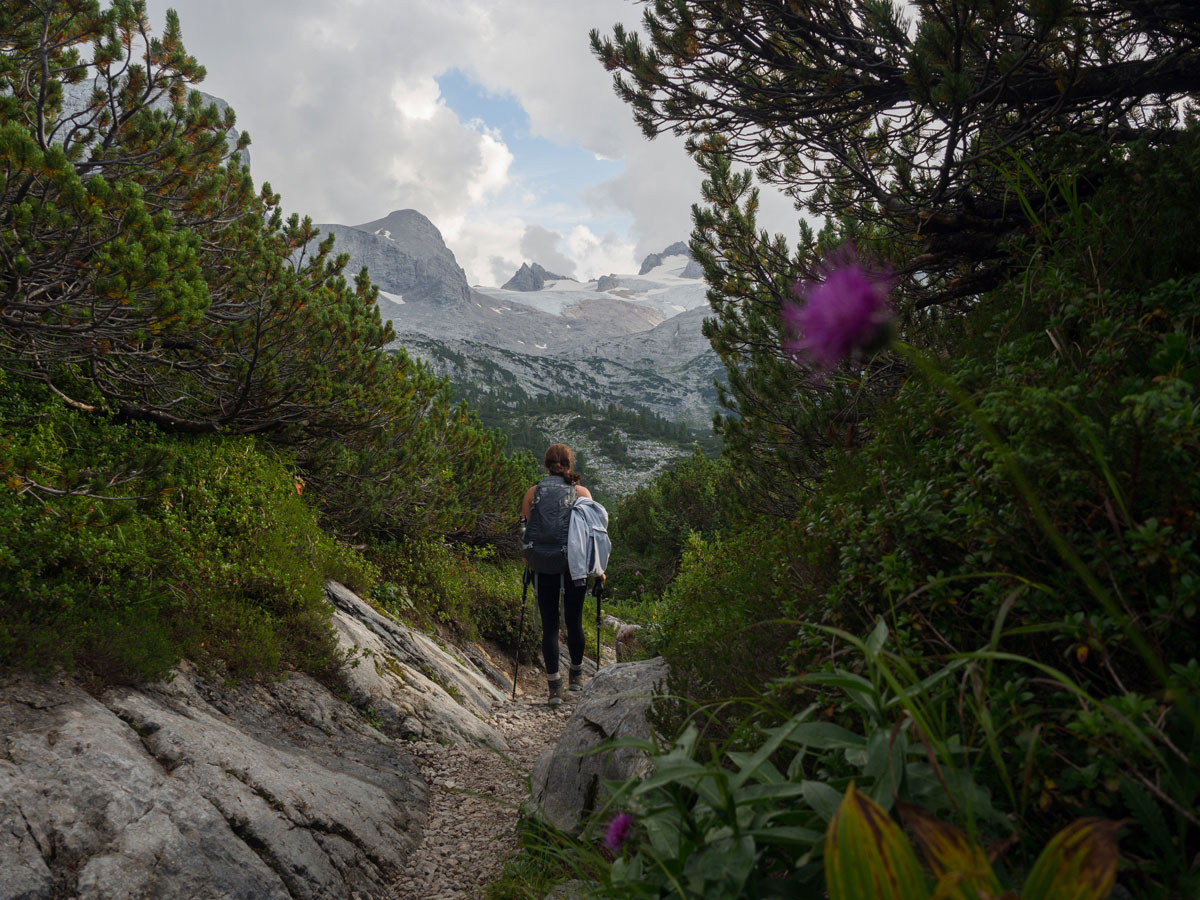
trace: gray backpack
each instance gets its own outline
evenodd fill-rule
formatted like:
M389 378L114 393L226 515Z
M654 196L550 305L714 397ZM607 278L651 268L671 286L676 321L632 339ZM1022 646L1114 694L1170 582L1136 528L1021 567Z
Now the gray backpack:
M523 556L532 571L544 574L561 574L568 570L567 547L572 507L577 497L577 489L559 476L553 475L544 478L536 485L529 516L521 542Z

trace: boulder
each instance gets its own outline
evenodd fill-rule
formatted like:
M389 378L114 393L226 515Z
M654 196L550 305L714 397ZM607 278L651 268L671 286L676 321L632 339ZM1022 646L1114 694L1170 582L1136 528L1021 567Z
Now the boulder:
M603 625L616 633L614 649L615 658L619 662L631 659L637 646L638 641L637 636L639 632L643 630L643 626L626 622L606 614L603 618Z
M500 669L486 649L477 643L470 643L462 649L467 660L497 688L506 696L511 696L513 685L511 677Z
M303 898L387 898L421 836L428 810L427 789L417 768L395 737L418 736L504 748L503 738L486 720L505 696L460 653L379 613L340 584L327 585L340 643L349 660L338 692L306 675L295 672L274 680L230 685L202 677L184 663L169 682L139 687L113 687L95 696L73 680L37 681L29 676L12 676L0 684L0 900L44 898Z
M467 661L440 647L434 640L373 609L349 589L335 582L328 582L325 593L335 607L334 621L340 649L352 655L352 663L343 671L352 703L378 719L380 730L389 736L473 743L504 750L507 746L499 731L488 723L493 705L505 702L505 694Z
M395 744L364 723L356 711L309 677L297 674L268 685L246 685L228 690L206 683L186 667L168 684L107 690L97 699L71 681L39 682L22 675L0 684L0 866L0 898L80 897L231 898L300 898L385 897L420 835L427 811L426 790L417 770Z
M604 292L612 290L621 286L621 280L614 274L608 274L600 277L597 282L596 290L600 292Z
M668 668L664 659L658 658L604 666L588 684L555 747L541 755L531 775L532 810L563 831L575 831L602 803L603 782L607 780L625 780L642 772L648 764L644 754L632 748L618 748L602 753L591 753L609 739L631 737L650 738L650 729L646 717L654 696L661 691L667 680Z

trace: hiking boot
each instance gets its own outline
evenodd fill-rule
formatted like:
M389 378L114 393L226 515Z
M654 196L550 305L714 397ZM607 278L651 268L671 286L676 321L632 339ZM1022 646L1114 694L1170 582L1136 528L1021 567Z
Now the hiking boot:
M549 694L548 701L548 705L552 707L556 707L562 703L563 697L562 680L560 676L556 676L552 679L548 680L548 690Z
M581 691L583 688L583 681L584 681L582 665L578 666L571 665L569 669L569 683L568 687L570 691Z

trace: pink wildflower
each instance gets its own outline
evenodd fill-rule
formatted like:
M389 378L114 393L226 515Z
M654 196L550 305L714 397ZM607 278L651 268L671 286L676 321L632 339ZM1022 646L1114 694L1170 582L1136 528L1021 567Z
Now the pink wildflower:
M827 257L822 264L822 278L810 281L798 281L792 290L804 303L785 303L782 313L785 329L792 335L784 344L785 349L806 356L818 370L829 370L856 351L875 349L886 335L893 311L887 298L892 279L887 271L872 270L861 262L852 246L848 245L840 251Z
M633 816L626 812L620 812L610 822L606 830L604 841L606 847L615 854L620 852L621 848L628 838L634 822Z

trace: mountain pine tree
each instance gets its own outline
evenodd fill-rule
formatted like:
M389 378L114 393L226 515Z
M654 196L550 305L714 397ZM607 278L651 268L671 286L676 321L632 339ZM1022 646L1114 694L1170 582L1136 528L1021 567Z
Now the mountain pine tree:
M266 183L257 191L239 155L249 137L229 138L236 120L191 89L206 72L185 50L178 15L169 11L160 36L153 36L143 0L0 1L0 369L12 377L40 382L78 411L128 422L146 422L174 434L257 434L273 442L298 466L327 523L346 535L387 537L416 532L480 541L506 535L527 472L504 455L504 442L454 401L447 386L405 355L384 352L393 335L376 308L377 290L364 272L347 280L345 255L335 255L332 237L320 242L310 219L282 218L279 198Z
M0 230L0 367L13 374L42 381L79 408L107 408L126 418L152 421L170 430L258 432L296 425L311 429L371 422L370 397L385 377L377 349L391 337L374 308L374 291L365 279L348 285L328 243L308 257L300 251L316 234L309 221L281 221L279 201L266 184L259 193L226 136L235 121L189 89L205 72L183 49L178 16L169 12L162 37L151 37L144 3L119 0L104 10L96 2L2 3L6 51L0 59L0 209L5 227ZM90 63L80 50L90 42Z
M686 137L692 153L713 152L755 166L759 177L789 193L811 215L884 227L907 241L902 269L919 304L944 303L975 294L998 281L1004 272L1006 238L1029 227L1026 207L1039 216L1064 206L1051 176L1072 167L1098 177L1103 163L1130 141L1170 141L1187 105L1182 102L1200 87L1200 14L1193 3L1144 0L824 0L655 0L643 11L644 36L618 24L609 38L592 32L593 51L615 76L615 87L648 137L670 130Z
M645 5L642 33L616 25L609 37L592 32L592 47L646 135L680 134L706 176L702 204L694 208L693 254L704 267L714 313L705 330L729 373L716 426L755 487L748 494L776 513L791 511L826 469L826 455L858 444L872 413L898 382L899 365L887 358L816 378L782 350L780 308L798 278L811 278L822 252L851 239L866 254L890 263L898 280L893 294L909 339L920 342L924 323L961 315L985 291L1005 278L1011 244L1101 187L1107 167L1132 142L1174 142L1200 83L1200 17L1193 4L1136 0L824 0L655 0ZM759 231L757 190L738 164L750 165L761 181L780 189L825 227L818 233L801 221L798 244Z

